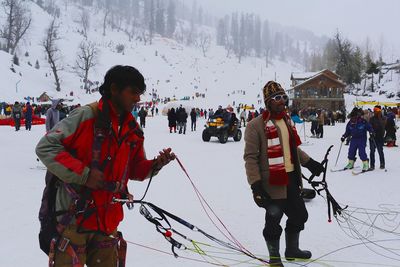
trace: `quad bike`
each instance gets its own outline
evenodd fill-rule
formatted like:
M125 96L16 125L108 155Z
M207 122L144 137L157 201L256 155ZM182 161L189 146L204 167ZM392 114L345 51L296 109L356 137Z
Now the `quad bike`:
M220 140L218 141L223 144L227 142L229 137L233 137L233 140L237 142L241 140L242 136L242 132L239 128L239 122L236 121L232 123L226 122L222 119L222 118L218 117L216 118L212 118L208 119L202 134L202 138L204 142L209 142L211 138L212 137L216 137Z

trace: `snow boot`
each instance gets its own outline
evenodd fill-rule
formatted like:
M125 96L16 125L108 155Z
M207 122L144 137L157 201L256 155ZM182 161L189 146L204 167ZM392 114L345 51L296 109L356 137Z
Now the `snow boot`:
M282 263L279 251L279 245L280 241L279 239L277 240L272 240L266 241L268 250L269 252L270 259L269 262L269 266L276 267L282 267L284 266Z
M286 245L285 256L286 260L291 261L295 260L296 259L310 259L312 255L313 254L309 251L305 250L300 250L299 247L299 233L287 233L287 231L285 237L286 241Z
M362 169L363 172L368 171L369 167L369 163L368 160L362 161L363 164Z
M344 168L345 169L353 169L354 167L354 160L349 160L348 163Z
M385 169L385 165L384 164L380 164L380 169Z

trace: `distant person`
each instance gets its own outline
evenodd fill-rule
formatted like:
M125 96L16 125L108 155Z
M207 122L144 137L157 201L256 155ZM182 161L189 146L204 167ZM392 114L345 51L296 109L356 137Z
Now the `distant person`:
M374 136L373 130L370 124L362 117L363 113L362 109L355 107L352 111L350 115L350 120L347 124L345 132L341 138L341 141L344 142L348 136L351 136L350 145L348 152L348 164L343 169L353 169L356 158L356 154L357 150L360 158L363 164L362 171L368 171L369 167L368 158L366 152L367 132L371 132L371 136Z
M145 128L147 113L147 111L143 108L145 107L141 107L140 111L139 111L138 115L140 119L140 126L141 128Z
M49 132L60 120L60 113L59 111L61 107L60 102L61 104L61 100L59 99L54 99L53 101L52 99L52 104L50 108L47 110L46 115L46 131Z
M187 122L188 115L185 109L181 106L178 111L177 114L178 127L179 131L178 133L181 134L186 134L186 130Z
M173 132L176 133L177 119L177 115L174 108L171 108L168 112L167 117L168 115L168 124L170 131L171 134Z
M387 121L385 129L386 131L385 141L387 146L390 147L397 147L396 142L396 135L397 127L395 121L395 114L392 112L388 112L387 117Z
M246 127L246 111L244 108L240 114L240 128L242 125L242 121L243 123L243 127Z
M18 101L17 100L12 108L12 115L15 125L15 131L19 131L20 129L22 114L22 108Z
M191 125L191 131L196 131L196 127L197 113L195 110L195 108L192 108L191 113L190 111Z
M28 102L26 103L25 120L25 126L26 130L31 130L32 123L33 109L31 105L30 106L30 102Z
M137 107L134 107L133 111L132 109L132 114L135 119L135 121L138 121L138 115L139 117Z
M370 119L369 122L371 125L373 129L375 134L374 138L370 138L370 168L372 171L375 167L375 150L377 150L379 155L380 163L380 167L381 169L385 169L385 159L383 149L385 132L386 120L382 115L381 106L376 105L373 110L374 114Z

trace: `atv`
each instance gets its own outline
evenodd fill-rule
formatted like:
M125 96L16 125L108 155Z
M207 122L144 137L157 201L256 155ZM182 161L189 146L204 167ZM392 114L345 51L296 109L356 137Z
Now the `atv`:
M233 123L227 122L230 120L225 121L220 116L215 118L209 118L206 124L202 134L202 138L204 142L209 142L212 137L216 137L220 140L218 141L223 144L227 142L229 137L233 137L233 140L237 142L241 140L242 136L242 132L239 128L239 122L235 120Z

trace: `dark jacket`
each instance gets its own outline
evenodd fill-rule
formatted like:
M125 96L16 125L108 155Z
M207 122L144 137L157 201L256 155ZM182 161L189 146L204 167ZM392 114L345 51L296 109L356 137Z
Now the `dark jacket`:
M196 111L192 110L190 114L191 120L192 121L196 121L197 117L197 115Z
M185 109L184 108L180 108L178 111L177 116L177 121L181 123L186 123L187 121L188 115Z
M174 109L171 109L168 113L168 119L169 127L176 127L177 119L177 115Z
M377 117L378 116L374 116L370 118L369 122L371 125L375 133L375 140L382 141L384 140L385 132L386 118L382 117L383 116Z

